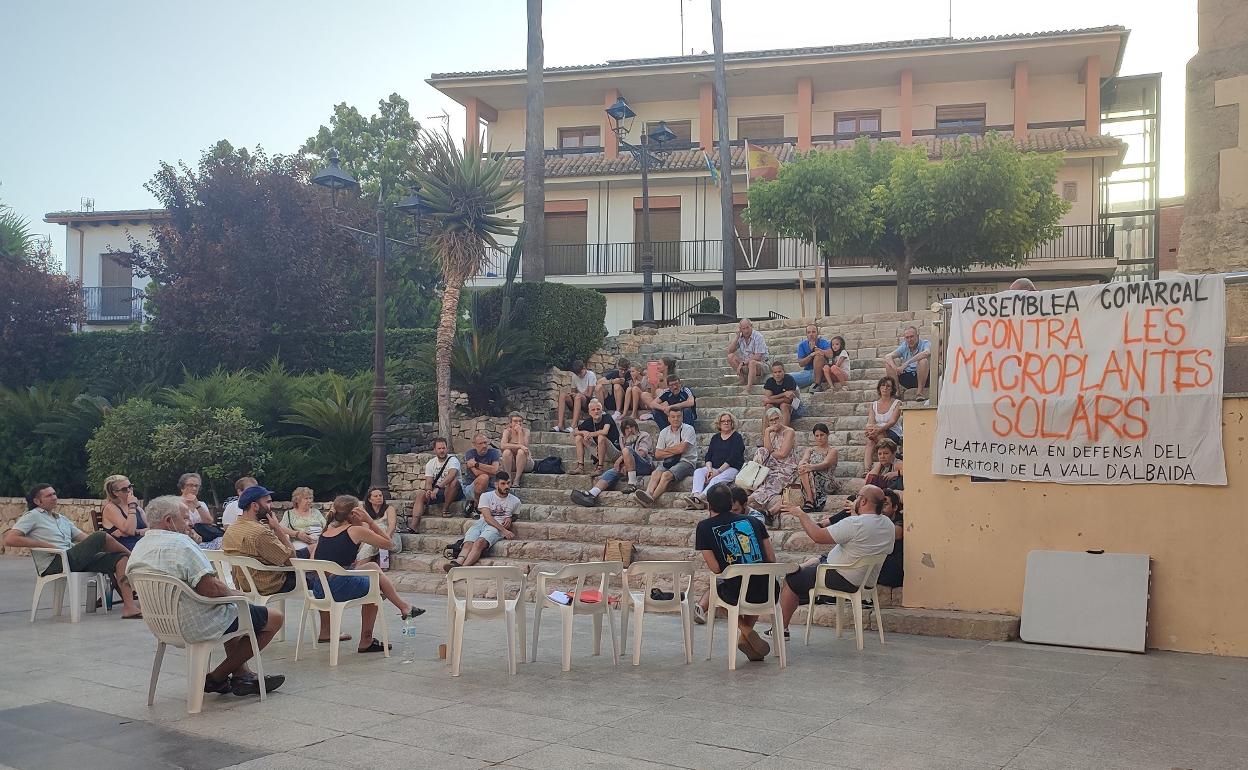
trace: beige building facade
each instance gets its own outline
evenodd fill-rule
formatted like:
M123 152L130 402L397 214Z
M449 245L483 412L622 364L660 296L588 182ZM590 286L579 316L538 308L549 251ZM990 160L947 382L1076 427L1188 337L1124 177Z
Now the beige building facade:
M993 131L1032 151L1064 153L1056 191L1072 203L1060 238L1038 249L1023 272L1046 286L1107 280L1115 273L1113 226L1102 221L1100 181L1120 166L1125 145L1101 127L1101 89L1116 76L1129 32L1120 26L1095 29L959 40L949 38L727 54L726 61L737 220L746 200L744 140L769 148L784 162L801 152L845 148L859 137L921 145L937 158L964 134L979 142ZM676 135L663 162L650 170L650 202L655 282L721 293L723 258L719 196L706 163L716 161L711 57L704 55L630 60L548 69L545 76L547 279L599 288L608 296L608 331L613 333L641 318L641 187L638 161L618 143L605 109L622 95L638 116L626 141L637 143L662 120ZM768 238L738 222L734 255L738 265L738 311L752 316L814 314L815 291L810 286L820 259L813 248L794 240ZM512 155L512 176L522 175L525 122L524 71L436 73L427 82L465 106L466 132L492 152ZM849 258L829 265L830 314L894 310L895 278L866 260ZM917 274L912 279L910 307L923 307L934 297L1003 288L1016 276L1014 271L982 270L956 276ZM691 293L655 296L657 319L682 322ZM473 285L488 286L499 282L505 258L501 252ZM803 298L798 291L799 277L809 284Z

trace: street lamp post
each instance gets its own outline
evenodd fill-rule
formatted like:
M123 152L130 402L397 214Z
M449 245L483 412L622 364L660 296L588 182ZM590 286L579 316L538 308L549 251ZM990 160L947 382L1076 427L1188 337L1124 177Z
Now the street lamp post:
M643 277L643 301L642 326L655 327L653 295L653 279L654 257L651 239L649 195L649 169L652 162L657 162L660 166L667 153L663 148L663 144L677 138L664 121L660 121L657 127L647 134L643 133L640 146L626 142L625 137L630 133L636 114L621 95L615 103L605 110L612 122L612 130L616 135L620 145L632 153L640 166L642 193L642 241L641 262ZM652 149L651 144L658 145Z
M385 277L387 250L387 239L385 225L385 183L381 180L375 216L375 233L363 233L374 237L375 271L374 374L371 404L372 421L371 444L370 486L379 488L388 495L388 480L386 452L388 391L385 380ZM336 195L339 190L358 188L358 182L341 168L338 151L331 149L327 154L329 165L310 178L313 183L330 189L332 203L336 211ZM419 215L422 206L416 187L395 208L405 213Z

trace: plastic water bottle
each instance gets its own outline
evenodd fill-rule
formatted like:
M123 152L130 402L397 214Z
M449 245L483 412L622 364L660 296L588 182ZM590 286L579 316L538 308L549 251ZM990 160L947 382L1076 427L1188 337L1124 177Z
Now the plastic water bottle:
M86 612L94 614L97 610L97 602L99 598L99 590L96 578L89 578L86 584Z
M401 632L401 662L404 664L412 663L414 658L414 651L416 643L417 630L414 617L407 617L404 620Z

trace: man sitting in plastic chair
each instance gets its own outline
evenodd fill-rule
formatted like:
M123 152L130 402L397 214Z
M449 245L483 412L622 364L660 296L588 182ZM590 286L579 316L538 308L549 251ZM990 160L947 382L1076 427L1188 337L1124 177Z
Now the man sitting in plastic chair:
M98 572L114 576L123 601L123 619L141 619L141 613L125 575L129 553L126 548L109 534L103 531L84 533L65 516L56 512L58 501L55 489L49 484L36 484L25 498L31 507L4 533L3 544L10 548L46 548L65 549L69 565L60 565L60 556L35 553L35 559L40 575L49 575L67 569L71 572Z
M198 594L205 597L244 596L241 592L231 589L217 577L213 566L188 534L191 526L178 497L169 495L152 499L146 510L149 530L131 553L128 570L149 572L174 578L188 585ZM232 693L237 696L258 695L260 691L258 677L246 665L253 655L251 644L246 635L224 642L226 658L205 676L204 689L206 693ZM200 605L187 601L179 606L180 620L188 643L206 641L238 629L237 609L232 605ZM279 610L248 604L259 647L265 648L282 626L283 617ZM285 682L283 675L265 675L265 693L271 693Z

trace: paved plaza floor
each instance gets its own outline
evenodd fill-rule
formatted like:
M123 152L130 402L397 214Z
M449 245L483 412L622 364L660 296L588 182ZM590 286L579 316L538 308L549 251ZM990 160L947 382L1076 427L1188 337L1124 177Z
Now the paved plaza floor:
M684 665L677 619L649 617L640 667L625 660L614 670L608 655L592 658L588 619L577 624L571 673L559 672L559 618L545 615L539 663L521 665L517 677L507 677L502 624L490 622L468 627L462 677L454 680L436 654L444 619L442 598L415 596L428 611L409 655L356 655L353 642L344 644L341 664L331 671L325 646L294 662L294 640L271 645L264 657L266 671L286 674L287 684L267 701L207 694L202 714L187 715L182 653L168 653L154 707L145 704L155 643L144 624L97 612L75 625L44 612L35 624L27 622L34 575L29 558L0 558L0 768L148 769L152 768L339 770L354 768L753 768L757 770L788 768L1027 768L1031 770L1248 767L1248 660L1155 652L1133 655L895 635L882 646L869 635L863 653L829 629L816 628L809 648L795 632L785 672L774 657L728 672L720 632L714 659L704 660L704 627L695 627L695 660ZM352 613L348 630L358 633L358 614ZM397 613L391 626L392 640L399 641ZM287 607L297 625L298 607Z

